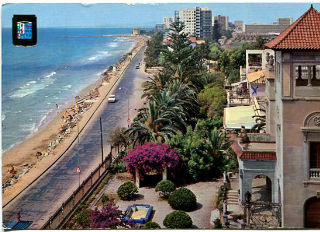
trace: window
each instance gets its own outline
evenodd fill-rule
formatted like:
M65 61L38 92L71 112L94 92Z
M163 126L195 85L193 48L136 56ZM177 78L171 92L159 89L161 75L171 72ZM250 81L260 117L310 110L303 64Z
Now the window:
M310 142L310 168L316 168L320 169L320 142Z
M296 86L320 86L320 65L307 65L301 66L303 65L299 65L294 67L295 72Z
M319 180L320 178L320 142L310 142L310 148L309 152L310 156L310 168L309 173L310 179Z

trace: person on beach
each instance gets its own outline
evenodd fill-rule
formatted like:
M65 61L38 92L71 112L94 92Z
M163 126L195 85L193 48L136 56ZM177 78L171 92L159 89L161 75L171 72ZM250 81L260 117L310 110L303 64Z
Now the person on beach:
M16 172L13 165L11 165L8 169L8 171L12 178L16 173Z
M36 158L39 159L42 155L42 154L39 150L36 154Z

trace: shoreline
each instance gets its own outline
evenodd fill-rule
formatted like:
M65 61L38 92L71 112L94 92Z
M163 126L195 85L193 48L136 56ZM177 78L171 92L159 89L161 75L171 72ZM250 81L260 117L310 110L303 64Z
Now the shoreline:
M144 37L140 36L135 37L135 46L119 60L115 67L111 66L101 73L101 78L80 91L78 103L69 105L65 108L60 110L58 114L50 121L29 138L7 151L3 153L2 158L3 205L7 204L12 199L42 173L42 172L59 158L73 141L77 134L77 127L75 124L79 124L79 129L83 129L94 113L105 99L108 93L112 88L114 83L121 79L123 72L131 61L128 54L135 55L145 43ZM70 120L68 125L74 124L68 133L62 135L63 139L50 147L48 144L56 141L57 137L61 135L62 116L67 116L63 113L67 111L72 112L78 111L73 115L74 122ZM16 174L12 177L7 170L13 165ZM64 117L64 121L68 120L70 118ZM37 152L41 152L41 155L37 154Z
M134 46L133 46L121 57L119 59L116 63L106 67L102 70L100 71L99 78L81 89L81 90L70 98L65 100L65 102L61 105L59 105L59 107L58 111L54 108L49 109L44 116L44 119L42 119L38 122L35 125L33 130L26 136L24 140L20 141L17 141L9 146L8 148L4 150L2 146L2 160L3 158L7 152L9 152L16 147L19 146L26 141L30 139L38 134L43 130L57 117L64 111L67 109L72 107L75 103L75 96L80 96L80 98L85 98L90 92L92 90L99 87L102 83L105 76L104 74L108 72L108 69L112 66L119 65L121 59L129 53L132 52L137 45L137 37L134 36L129 34L130 35L123 34L122 37L130 37L134 39Z

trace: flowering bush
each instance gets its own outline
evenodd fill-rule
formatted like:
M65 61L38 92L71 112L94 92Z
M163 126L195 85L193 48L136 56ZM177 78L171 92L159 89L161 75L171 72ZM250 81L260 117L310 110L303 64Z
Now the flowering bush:
M91 219L90 228L111 228L116 229L117 226L122 225L124 224L122 220L121 221L122 211L118 209L113 200L114 199L112 199L105 203L105 204L101 210L101 211L97 209L97 207L93 210L90 211L91 215Z
M135 172L135 168L137 168L141 179L147 172L155 171L159 173L162 173L165 167L169 169L173 169L178 165L179 161L179 157L175 150L171 148L168 144L156 143L149 143L144 145L138 146L134 149L129 151L127 156L124 159L126 163L127 170L132 174L136 173Z

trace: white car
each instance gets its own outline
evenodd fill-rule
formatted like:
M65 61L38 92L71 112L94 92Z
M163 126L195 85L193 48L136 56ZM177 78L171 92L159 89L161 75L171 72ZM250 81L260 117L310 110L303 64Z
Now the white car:
M116 101L116 99L115 95L110 95L108 98L108 102L113 103L117 102Z

